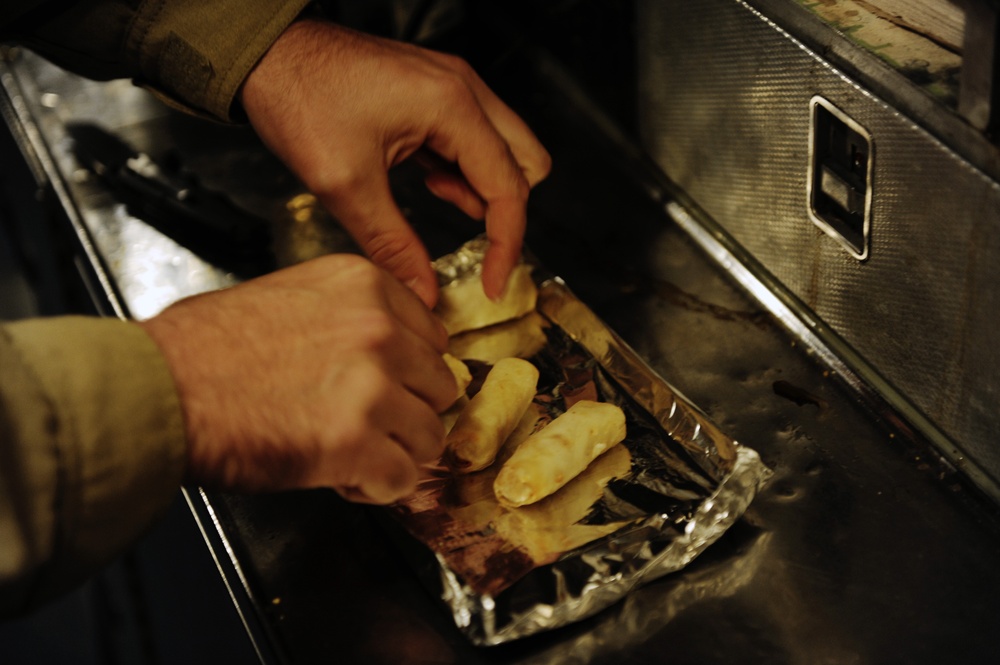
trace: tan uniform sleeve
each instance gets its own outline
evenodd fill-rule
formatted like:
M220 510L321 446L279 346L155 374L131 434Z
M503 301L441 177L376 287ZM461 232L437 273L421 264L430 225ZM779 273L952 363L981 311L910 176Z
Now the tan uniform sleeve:
M286 27L304 10L309 0L89 0L71 3L22 0L0 10L0 38L23 44L68 70L95 79L129 78L150 89L167 102L192 112L224 120L242 119L239 105L233 103L246 76Z
M173 382L165 362L152 340L135 324L112 319L61 317L0 325L0 616L21 613L80 583L127 548L168 507L182 483L185 450L183 418Z

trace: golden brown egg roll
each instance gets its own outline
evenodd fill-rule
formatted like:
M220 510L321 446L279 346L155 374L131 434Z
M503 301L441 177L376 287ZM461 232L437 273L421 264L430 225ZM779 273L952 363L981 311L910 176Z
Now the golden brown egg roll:
M506 358L497 362L489 371L480 390L469 402L448 434L446 441L446 461L458 472L471 472L485 468L492 463L504 442L514 429L534 398L539 374L537 368L528 361L515 358Z
M535 309L537 298L537 288L531 276L532 266L525 264L519 264L513 269L502 297L496 302L487 297L483 289L480 274L474 274L441 288L439 300L435 310L445 327L449 335L480 328L517 318Z
M494 491L500 503L512 507L528 505L554 493L586 469L591 462L607 450L624 440L626 433L625 415L621 408L610 403L582 400L534 434L519 447L499 472L494 485Z
M472 376L470 371L465 363L449 353L444 353L443 358L454 376L456 383L456 390L455 401L457 401L466 394L467 389L472 380Z
M476 360L491 364L503 358L510 357L529 358L539 352L548 343L544 329L547 325L545 319L535 310L520 318L452 336L449 340L449 353L465 360Z

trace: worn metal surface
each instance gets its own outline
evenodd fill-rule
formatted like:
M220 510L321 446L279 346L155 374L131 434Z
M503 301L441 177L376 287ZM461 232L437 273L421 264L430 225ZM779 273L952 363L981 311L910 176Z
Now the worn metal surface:
M732 663L921 663L997 661L994 629L1000 614L1000 531L993 519L996 510L926 450L863 409L854 395L801 348L669 219L662 206L580 111L579 101L565 96L544 71L520 69L500 85L536 129L556 159L552 176L535 191L530 206L529 246L545 267L559 276L657 371L712 417L726 433L758 450L776 475L742 520L681 574L664 577L589 620L546 635L491 649L474 648L455 628L445 607L418 584L411 542L383 525L376 510L348 504L326 490L251 497L191 493L192 503L265 661L297 663ZM171 147L208 180L236 197L269 195L279 224L296 188L245 131L232 133L159 112L123 126L129 138L156 153ZM480 229L435 200L405 170L396 174L396 193L437 254L452 249ZM69 104L53 109L26 98L29 120L37 121L60 165L59 123L82 111ZM106 263L124 295L131 273L120 268L137 262L156 272L162 265L143 244L117 243L127 257ZM83 209L88 224L114 226L95 199L75 194L69 202ZM185 273L174 294L224 283L207 269ZM74 89L80 82L48 72L43 93ZM106 115L122 101L113 87L91 98ZM39 71L15 69L24 82L38 81ZM53 173L72 182L72 168ZM323 240L308 247L337 247Z
M911 402L942 440L942 448L956 464L969 463L983 471L983 486L996 493L1000 476L1000 418L995 407L1000 394L1000 339L996 325L1000 246L1000 187L902 114L862 88L744 2L711 0L703 3L640 3L640 85L644 145L663 170L774 277L858 352L858 360L883 376L898 393L897 403ZM807 191L810 100L817 93L836 105L872 134L874 160L870 249L868 261L856 261L809 222Z

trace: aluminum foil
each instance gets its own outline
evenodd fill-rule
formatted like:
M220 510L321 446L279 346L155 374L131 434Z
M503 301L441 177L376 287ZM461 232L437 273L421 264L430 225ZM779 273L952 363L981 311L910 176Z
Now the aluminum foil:
M510 510L499 505L492 493L493 478L512 451L504 448L492 466L475 474L456 475L443 466L429 467L416 493L388 509L397 523L433 555L434 565L420 567L451 611L456 625L475 645L495 645L575 622L614 604L641 584L683 568L737 521L771 474L755 451L724 435L701 410L668 385L556 277L533 264L539 295L536 311L517 321L477 331L480 352L470 351L465 359L475 378L468 391L473 395L490 366L489 352L519 353L540 369L538 393L521 426L535 431L581 398L617 403L627 414L627 439L594 461L582 475L540 503ZM486 242L480 237L434 263L443 287L459 279L478 278Z

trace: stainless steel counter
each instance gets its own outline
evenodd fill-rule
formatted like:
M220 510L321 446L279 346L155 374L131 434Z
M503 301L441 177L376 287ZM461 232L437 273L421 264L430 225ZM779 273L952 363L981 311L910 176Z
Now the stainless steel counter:
M664 211L671 199L609 135L545 63L496 82L550 148L556 164L550 179L538 187L530 202L528 246L547 269L557 274L652 366L711 416L728 434L759 451L776 475L740 522L688 568L646 586L613 607L577 625L502 647L475 649L458 633L443 605L422 587L411 545L381 523L377 510L348 504L328 490L236 497L186 489L190 504L263 662L466 663L883 663L1000 662L994 630L1000 620L1000 536L995 507L888 414L874 412L705 254ZM95 278L95 295L110 313L143 317L188 294L225 286L235 280L131 216L96 181L84 176L67 148L65 125L73 120L94 120L154 156L178 159L204 182L272 220L281 265L322 252L351 250L349 240L246 129L215 126L168 111L125 82L92 84L23 53L0 69L8 106L4 115L53 192ZM404 168L393 174L396 195L435 255L449 251L480 230L426 193L413 173Z

